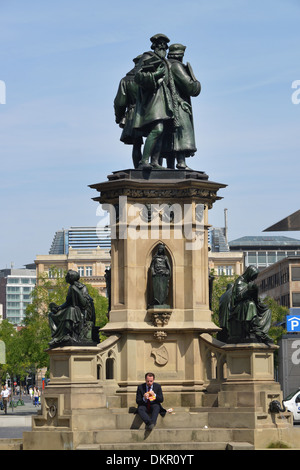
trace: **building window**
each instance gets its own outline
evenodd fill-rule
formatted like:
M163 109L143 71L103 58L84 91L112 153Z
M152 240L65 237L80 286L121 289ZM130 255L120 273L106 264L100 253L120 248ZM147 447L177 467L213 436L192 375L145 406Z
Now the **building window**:
M266 265L267 262L266 257L266 252L259 252L258 255L258 264L261 265Z
M12 278L8 277L7 282L9 284L15 284L20 282L20 279L18 278Z
M283 259L286 258L287 254L286 252L277 252L277 257L278 261Z
M292 281L300 281L300 267L293 267L291 268L292 274Z
M90 276L94 275L92 273L93 269L92 271L92 266L86 266L86 276Z
M225 271L227 276L232 276L233 274L233 267L231 266L226 266L226 270Z
M81 278L82 277L84 276L84 266L78 266L78 272Z
M300 307L300 293L294 292L292 294L292 301L293 307Z
M20 299L20 294L7 294L7 300L16 300Z
M223 275L224 269L224 267L222 266L218 266L218 276L219 276Z
M247 261L248 265L255 265L256 267L257 263L257 257L256 253L252 253L248 252L247 255L248 253L248 259Z
M20 309L20 302L13 302L9 301L8 303L7 301L7 308L12 308L19 307Z
M12 292L20 292L20 287L13 287L7 286L7 293Z
M280 284L283 284L289 282L289 272L288 268L284 269L280 274Z
M268 259L268 264L271 265L269 264L273 264L277 261L276 252L269 252L267 253Z
M58 277L58 278L62 278L64 273L63 269L60 269L54 270L51 268L49 268L48 271L48 278L50 279L54 279Z
M218 266L218 276L223 276L221 275L229 276L233 276L233 267L231 266Z

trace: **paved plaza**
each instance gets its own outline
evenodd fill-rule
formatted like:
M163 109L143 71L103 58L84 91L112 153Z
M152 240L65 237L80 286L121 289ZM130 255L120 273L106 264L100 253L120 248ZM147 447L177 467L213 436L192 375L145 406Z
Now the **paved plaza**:
M28 395L22 396L22 398L24 405L20 405L13 408L9 407L6 415L3 410L0 410L0 439L4 439L21 438L24 431L29 431L31 428L32 415L37 414L38 409L40 409L40 406L36 407L34 406L32 401ZM13 401L17 403L19 397L14 397Z

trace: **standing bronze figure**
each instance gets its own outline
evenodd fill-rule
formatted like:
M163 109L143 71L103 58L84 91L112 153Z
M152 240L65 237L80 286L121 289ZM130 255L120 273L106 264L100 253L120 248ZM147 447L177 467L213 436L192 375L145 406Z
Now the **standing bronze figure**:
M167 44L171 41L166 35L159 33L151 37L151 51L145 52L134 59L135 66L120 82L117 94L114 101L114 106L116 121L123 129L120 141L133 145L132 155L134 168L149 171L153 169L166 169L162 166L163 158L167 159L167 167L174 169L177 160L176 168L180 170L189 170L185 158L195 155L196 149L191 98L198 96L201 90L200 82L196 79L189 63L183 65L183 58L186 47L181 44L172 44L169 48ZM144 146L142 151L143 138L145 138Z
M165 143L166 147L166 152L162 151L162 155L167 156L168 168L174 168L175 158L177 161L177 169L189 169L186 163L186 158L193 156L197 150L195 141L193 117L191 101L191 97L195 97L199 95L201 90L201 84L195 77L190 64L183 65L183 59L186 46L179 44L173 44L169 46L168 59L171 66L171 72L173 77L177 95L178 105L178 112L179 126L174 128L167 134Z
M178 105L176 91L173 78L170 69L170 65L166 58L166 53L168 46L169 38L163 34L157 34L150 38L152 43L151 47L152 51L147 52L143 54L138 64L135 80L139 87L137 98L134 124L134 128L141 130L146 138L144 146L142 158L140 162L139 168L146 169L154 168L159 169L164 168L159 164L164 134L167 130L166 126L168 121L172 121L172 126L175 127L179 125L178 114ZM148 162L151 158L151 164Z
M137 68L137 65L141 56L137 56L133 61L135 65L133 69L128 72L125 77L121 79L114 102L115 119L117 124L123 129L121 135L120 140L125 144L132 145L132 157L134 168L137 168L142 157L142 151L141 149L143 142L142 132L133 128L138 86L134 79Z

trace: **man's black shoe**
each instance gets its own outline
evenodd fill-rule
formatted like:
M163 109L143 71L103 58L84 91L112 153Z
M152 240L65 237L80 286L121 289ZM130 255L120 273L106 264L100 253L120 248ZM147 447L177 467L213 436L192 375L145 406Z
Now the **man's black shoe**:
M152 431L155 425L152 423L146 425L146 430L148 431Z

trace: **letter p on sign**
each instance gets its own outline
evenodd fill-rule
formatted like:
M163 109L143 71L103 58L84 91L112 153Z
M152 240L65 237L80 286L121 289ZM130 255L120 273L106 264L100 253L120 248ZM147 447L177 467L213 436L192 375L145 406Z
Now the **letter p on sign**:
M287 331L290 332L300 332L300 316L298 316L292 315L294 316L287 316Z

